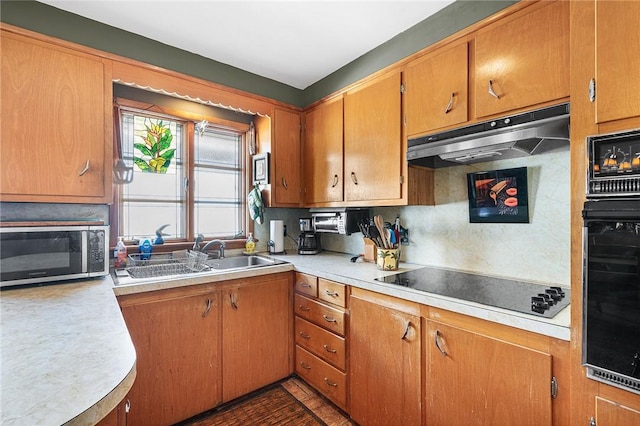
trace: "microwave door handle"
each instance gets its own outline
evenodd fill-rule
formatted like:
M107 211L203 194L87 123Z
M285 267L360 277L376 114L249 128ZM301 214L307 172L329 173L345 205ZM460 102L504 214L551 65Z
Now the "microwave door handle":
M89 231L85 230L81 232L81 261L82 273L89 273L88 268L89 244L88 237Z

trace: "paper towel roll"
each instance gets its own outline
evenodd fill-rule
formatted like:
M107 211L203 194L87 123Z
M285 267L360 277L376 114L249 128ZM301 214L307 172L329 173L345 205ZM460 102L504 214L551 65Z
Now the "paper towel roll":
M280 253L284 251L284 224L283 220L270 220L270 239L274 244L273 248L273 252Z

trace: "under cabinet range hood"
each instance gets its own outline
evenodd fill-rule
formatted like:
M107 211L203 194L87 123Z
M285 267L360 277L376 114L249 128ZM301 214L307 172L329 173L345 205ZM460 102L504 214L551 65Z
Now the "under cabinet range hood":
M469 126L411 139L408 142L407 160L413 165L435 168L522 157L569 149L569 103L479 123Z

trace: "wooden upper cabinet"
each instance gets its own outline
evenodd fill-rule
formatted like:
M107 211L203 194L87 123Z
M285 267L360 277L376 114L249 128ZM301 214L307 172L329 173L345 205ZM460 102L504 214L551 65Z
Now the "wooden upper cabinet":
M557 1L552 3L541 2L523 10L521 14L506 18L478 31L475 41L474 87L475 91L475 117L482 117L569 97L569 1ZM615 24L622 31L622 26Z
M405 99L407 135L411 136L429 132L441 128L463 123L468 121L468 42L451 47L448 46L425 58L418 59L407 66L405 77Z
M305 134L303 171L305 186L305 203L310 204L328 202L338 202L343 201L343 187L344 183L343 172L343 98L339 98L319 105L306 113L305 118Z
M401 198L402 161L405 157L401 137L401 73L396 71L377 78L345 94L344 99L344 149L345 201L397 200Z
M640 20L640 2L634 1L604 1L600 0L595 2L596 6L595 24L596 38L596 73L595 77L596 87L596 123L640 116L640 46L640 32L638 28ZM585 97L587 88L585 86Z
M274 171L272 175L274 180L271 184L273 193L271 207L288 206L298 206L301 201L302 190L300 169L301 161L301 116L298 112L276 108L273 121L274 131L274 142L272 146L273 163Z
M552 355L489 337L470 331L435 322L429 320L424 342L428 344L426 364L428 369L425 382L427 423L438 425L538 425L552 425L552 398L551 393Z
M110 64L102 59L51 44L38 41L2 30L1 45L2 56L0 77L1 85L1 105L0 192L4 201L26 201L96 203L111 202L112 139L112 124Z

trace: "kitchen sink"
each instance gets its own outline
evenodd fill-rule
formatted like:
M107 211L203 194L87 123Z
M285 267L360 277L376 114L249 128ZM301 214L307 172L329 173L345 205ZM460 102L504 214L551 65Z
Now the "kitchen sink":
M273 259L256 255L252 255L248 256L227 257L220 259L213 259L205 261L204 264L215 270L240 269L251 268L263 266L275 265L277 261Z
M146 279L170 276L175 276L212 273L220 273L233 270L234 271L282 264L286 262L264 256L257 255L241 256L235 256L223 258L206 258L206 255L195 252L190 252L186 257L182 256L164 255L153 255L151 259L147 260L139 260L130 256L129 265L125 270L116 271L116 273L123 274L133 279Z

